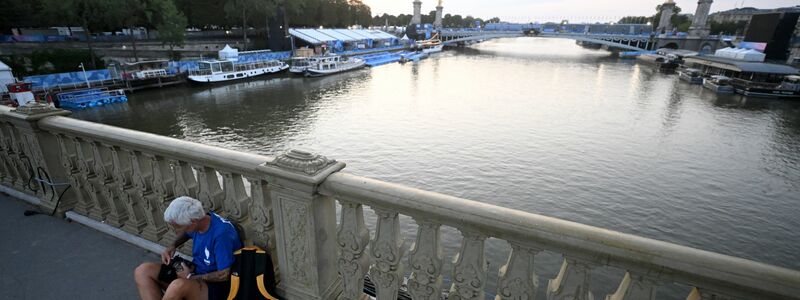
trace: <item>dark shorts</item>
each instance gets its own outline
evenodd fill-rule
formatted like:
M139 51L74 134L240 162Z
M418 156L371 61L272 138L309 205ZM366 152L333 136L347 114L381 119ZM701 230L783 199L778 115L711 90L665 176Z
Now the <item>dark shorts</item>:
M230 291L230 281L225 282L206 282L208 290L208 300L226 300ZM158 276L158 280L166 283L170 283L177 278L177 272L173 268L168 265L162 264Z

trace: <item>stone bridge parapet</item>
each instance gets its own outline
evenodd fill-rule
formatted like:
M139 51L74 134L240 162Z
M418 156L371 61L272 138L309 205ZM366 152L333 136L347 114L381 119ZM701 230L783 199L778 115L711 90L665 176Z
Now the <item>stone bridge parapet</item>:
M277 156L256 155L74 119L65 111L44 107L0 108L0 181L5 189L34 196L41 208L56 209L58 194L64 194L56 213L78 214L164 246L173 236L162 218L166 204L180 194L200 199L204 206L244 225L248 244L263 246L272 253L279 276L278 292L282 299L367 299L363 291L365 275L369 274L376 286L377 300L395 300L406 276L408 291L414 299L441 299L443 291L449 291L449 299L484 299L488 272L499 272L496 299L533 299L541 287L549 299L600 299L592 294L592 270L607 266L626 272L615 292L604 299L656 299L658 286L670 281L694 287L687 299L800 299L800 272L784 268L641 237L344 173L345 163L297 149ZM564 257L559 274L540 287L535 268L537 255L544 251L559 253ZM506 241L511 249L506 264L495 270L487 268L485 241L490 238ZM441 227L455 228L461 235L460 251L451 257L443 254ZM416 240L407 252L401 234L401 216L409 216L417 226ZM371 208L377 220L373 229L365 224L365 207ZM453 259L453 269L443 269L444 259ZM68 186L45 184L67 182Z

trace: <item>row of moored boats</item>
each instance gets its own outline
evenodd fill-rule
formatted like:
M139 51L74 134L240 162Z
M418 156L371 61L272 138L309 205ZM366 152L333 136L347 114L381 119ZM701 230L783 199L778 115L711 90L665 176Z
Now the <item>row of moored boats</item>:
M292 74L314 77L324 76L359 69L367 65L367 59L360 57L352 57L332 54L328 55L300 57L292 57L291 64L278 60L273 60L245 63L240 63L230 60L206 60L198 62L198 68L189 72L188 79L193 82L202 83L214 83L241 79L270 74L275 74L287 70ZM443 51L443 43L437 38L419 42L413 50L394 54L399 62L417 61L426 57L430 54Z
M637 59L642 62L657 66L661 71L673 71L678 69L678 77L682 80L692 84L699 84L717 93L724 94L736 93L746 96L800 99L800 70L787 65L768 63L764 62L764 54L754 50L729 48L719 49L714 55L704 55L690 54L683 50L673 50L661 49L655 53L641 55Z

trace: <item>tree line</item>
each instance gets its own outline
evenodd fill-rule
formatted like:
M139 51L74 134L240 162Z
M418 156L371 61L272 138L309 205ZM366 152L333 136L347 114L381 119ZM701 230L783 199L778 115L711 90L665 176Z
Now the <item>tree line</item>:
M709 21L709 25L711 34L739 35L744 33L747 26L747 21L731 22L721 22ZM661 17L661 4L656 7L657 14L649 17L645 16L627 16L620 19L617 23L620 24L644 24L651 23L654 30L658 27L658 23ZM681 7L675 6L670 20L673 27L680 32L688 32L693 20L687 15L680 15Z
M475 27L476 21L480 22L481 26L487 23L496 23L500 22L500 19L496 17L486 20L469 16L463 17L460 15L445 14L442 19L442 26L449 28L466 28ZM413 15L409 14L402 14L395 16L384 13L384 14L372 17L372 26L384 26L388 24L390 26L405 26L410 24ZM421 16L421 22L424 24L432 24L435 20L436 11L435 10Z

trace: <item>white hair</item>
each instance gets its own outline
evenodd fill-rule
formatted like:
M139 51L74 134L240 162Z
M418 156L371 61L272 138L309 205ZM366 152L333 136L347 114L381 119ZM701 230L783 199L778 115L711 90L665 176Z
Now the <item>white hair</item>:
M166 209L164 213L164 220L169 223L174 223L180 225L190 225L192 220L200 219L205 216L205 212L200 201L187 196L182 196L173 200Z

